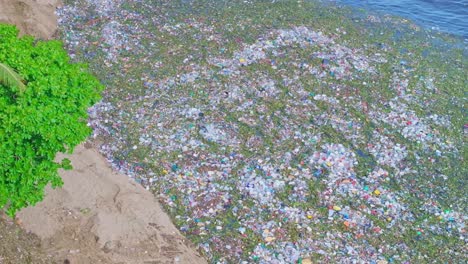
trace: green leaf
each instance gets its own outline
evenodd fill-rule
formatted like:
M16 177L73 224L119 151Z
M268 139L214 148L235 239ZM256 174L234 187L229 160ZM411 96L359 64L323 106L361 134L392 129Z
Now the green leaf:
M20 89L20 93L22 93L25 91L26 87L23 83L21 77L16 73L14 69L13 69L7 65L2 63L0 63L0 83L7 87L17 87Z
M71 164L71 161L69 159L65 158L66 159L63 159L61 163L61 167L65 170L71 170L73 168Z

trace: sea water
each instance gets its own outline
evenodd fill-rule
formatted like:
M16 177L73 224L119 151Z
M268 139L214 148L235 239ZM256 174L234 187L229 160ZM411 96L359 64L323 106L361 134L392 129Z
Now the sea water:
M467 42L468 38L468 0L326 0L323 2L333 2L339 4L343 4L375 11L401 16L412 20L423 27L430 30L437 30L455 35L462 36Z

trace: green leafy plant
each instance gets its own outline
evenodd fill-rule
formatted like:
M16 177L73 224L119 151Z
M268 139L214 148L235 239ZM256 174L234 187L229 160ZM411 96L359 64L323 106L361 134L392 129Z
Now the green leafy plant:
M100 93L103 88L99 81L88 72L86 66L82 64L71 63L69 57L59 41L36 41L30 36L19 38L17 29L13 26L0 24L0 208L4 208L10 216L14 216L19 209L34 204L43 199L45 186L50 184L54 187L59 186L63 183L58 174L58 168L71 169L70 160L65 159L59 162L54 161L57 152L64 152L71 153L74 147L81 142L90 134L91 130L87 125L87 109L100 99Z

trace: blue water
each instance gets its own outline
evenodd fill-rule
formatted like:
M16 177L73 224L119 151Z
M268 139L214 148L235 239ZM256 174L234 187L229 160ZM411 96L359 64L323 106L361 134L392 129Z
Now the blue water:
M327 0L340 4L344 4L367 9L400 16L411 19L417 24L427 29L440 31L460 36L468 40L468 0Z

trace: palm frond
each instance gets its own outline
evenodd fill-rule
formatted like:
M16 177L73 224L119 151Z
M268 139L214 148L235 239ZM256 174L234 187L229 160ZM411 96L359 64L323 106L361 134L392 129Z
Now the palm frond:
M13 69L7 65L2 63L0 63L0 84L3 84L4 86L11 87L18 87L21 93L25 91L26 87L23 83L22 80L21 75L20 77L18 73L16 73L14 69Z

